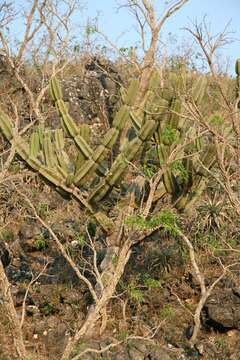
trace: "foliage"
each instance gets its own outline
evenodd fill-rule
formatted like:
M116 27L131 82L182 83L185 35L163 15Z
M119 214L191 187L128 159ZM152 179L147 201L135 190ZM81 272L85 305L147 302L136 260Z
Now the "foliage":
M168 304L164 306L161 310L159 314L160 319L162 320L166 319L171 320L175 318L176 317L176 313L172 306Z
M187 181L189 179L189 175L187 170L184 166L181 160L177 160L173 162L170 167L172 172L182 181Z
M219 126L217 125L222 125L224 124L224 120L221 115L217 114L213 114L215 115L210 116L209 121L208 119L209 124L215 126L215 125Z
M117 338L119 341L124 341L129 335L129 333L125 330L123 330L119 332Z
M215 231L219 231L224 227L225 223L229 224L233 221L231 220L232 214L232 210L230 205L229 207L228 201L225 195L218 192L217 190L212 193L206 194L204 199L201 205L197 209L201 219L200 226L202 230Z
M115 255L113 255L111 261L112 259L112 263L115 267L117 265L118 257Z
M226 340L224 338L220 338L215 340L215 344L218 350L222 350L226 347L227 343L226 345Z
M142 230L158 228L158 227L162 227L170 233L174 235L177 235L178 231L177 230L177 226L178 216L174 213L168 210L164 210L152 216L148 219L146 219L141 215L133 215L126 218L124 222L127 226L132 227L136 229Z
M143 166L143 171L144 175L148 178L152 178L154 174L155 174L157 169L155 165L146 163L144 163Z
M41 312L46 316L53 314L55 311L54 305L50 303L45 304L41 309Z
M177 130L172 127L169 125L168 125L162 130L161 135L161 136L163 143L171 144L178 140L178 134Z
M36 206L36 210L39 216L42 217L46 216L49 210L49 207L47 203L39 202Z
M127 291L131 299L132 299L140 303L144 301L144 297L142 291L138 288L137 288L133 282L130 282L127 287Z
M17 161L12 161L12 162L9 167L9 171L13 174L16 174L20 172L21 170L21 164Z
M38 251L42 251L45 250L46 246L46 242L43 236L39 236L39 237L35 239L35 246Z
M76 356L82 351L86 348L87 344L83 342L78 344L74 347L74 348L71 354L73 358L75 356Z
M8 242L12 240L13 240L13 236L14 236L13 232L11 230L3 229L0 228L0 240L5 241L3 242Z
M151 277L150 274L146 274L148 273L144 274L143 278L144 284L147 288L151 290L151 289L162 288L161 281Z
M86 242L85 236L81 234L75 234L75 238L78 243L78 245L82 248L85 246Z

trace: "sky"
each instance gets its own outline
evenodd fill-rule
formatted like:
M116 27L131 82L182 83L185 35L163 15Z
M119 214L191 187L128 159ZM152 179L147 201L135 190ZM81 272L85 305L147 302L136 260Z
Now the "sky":
M215 35L222 31L230 21L228 31L233 32L229 35L235 41L226 45L221 50L220 55L220 60L222 64L228 64L228 73L235 76L235 60L240 57L240 0L189 0L182 8L171 16L165 23L161 32L161 39L166 45L164 49L168 51L168 55L174 53L181 53L186 45L191 48L195 49L193 38L182 28L191 26L191 22L201 21L206 14L207 23L211 25L211 34ZM76 39L81 38L81 34L84 33L84 26L89 21L97 16L98 18L98 28L119 48L134 46L139 45L140 38L135 29L136 21L126 8L118 9L118 4L123 4L127 0L79 0L80 4L84 4L84 10L77 13L72 20L76 25ZM11 31L15 32L18 39L23 37L24 27L21 19L14 21ZM159 14L163 9L165 0L152 0ZM21 9L24 3L28 3L27 0L14 0L13 3ZM102 40L101 44L108 44Z
M228 22L230 22L228 30L233 32L230 36L236 40L232 43L224 46L221 52L223 60L229 60L230 64L230 73L234 73L234 67L235 59L240 57L240 22L239 18L240 10L240 0L189 0L182 8L168 19L164 26L162 33L162 40L168 41L168 33L172 33L176 38L175 46L180 45L186 39L190 45L192 40L186 31L181 28L188 26L196 20L201 21L206 14L207 16L207 22L211 24L211 33L214 35L222 31ZM111 39L121 47L127 47L135 44L140 39L134 28L134 19L126 9L117 10L117 4L122 0L88 0L86 3L87 7L85 11L85 17L93 18L98 14L99 19L98 23L101 31L108 35ZM159 4L158 9L160 9L164 2L163 0L155 0L155 5Z

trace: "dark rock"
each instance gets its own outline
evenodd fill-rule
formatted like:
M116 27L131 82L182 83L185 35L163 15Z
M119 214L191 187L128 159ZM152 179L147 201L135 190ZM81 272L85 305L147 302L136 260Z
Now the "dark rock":
M47 335L43 337L46 349L47 350L49 354L49 358L56 358L56 356L61 356L62 352L63 352L68 340L67 333L68 331L67 326L56 317L54 317L53 320L53 327L46 329L47 331ZM36 333L38 332L38 328L36 326Z
M13 265L12 264L8 266L6 273L10 281L14 283L17 282L23 282L31 280L33 275L30 267L28 263L24 259L20 259L19 262L19 266Z
M41 234L41 227L36 224L29 224L31 225L26 224L22 226L19 232L19 236L20 240L24 241L28 239L31 239Z
M51 191L50 195L44 188L43 191L38 194L36 198L36 202L37 202L40 204L42 204L43 210L42 208L43 216L45 212L47 214L49 210L57 209L60 206L64 206L66 201L59 193L55 191Z
M46 233L42 227L37 224L32 223L34 224L27 224L23 225L19 231L18 236L19 234L19 242L20 246L24 253L29 253L38 251L42 251L46 248L48 244L45 240L46 236L43 236L47 234Z
M57 255L52 263L49 267L48 273L49 277L48 279L48 283L52 283L54 284L58 283L65 284L63 283L70 284L75 284L79 282L79 280L75 272L71 266L66 262L65 258L61 255Z
M169 352L158 345L152 344L151 343L139 340L134 340L129 342L128 347L128 357L126 357L126 359L133 360L139 360L143 359L143 360L147 359L156 360L162 359L160 360L171 360L172 358L169 354Z
M238 296L240 299L240 288L233 288L232 290L234 295Z
M204 309L206 313L206 319L205 323L209 326L223 332L231 329L240 329L240 298L238 289L234 288L235 289L219 289L214 292L209 298L206 303Z
M128 350L129 360L144 360L145 356L144 357L144 353L138 351L138 349L134 348L132 348Z
M22 306L26 292L26 286L21 287L20 285L20 287L16 287L16 289L15 294L13 291L15 303L16 308L17 307ZM34 303L31 293L28 292L28 295L25 301L26 305L27 305L31 306L35 304Z
M11 70L8 64L6 57L3 53L0 52L0 74L1 78L4 76L11 75Z
M8 248L7 244L6 244L2 242L0 242L0 259L2 262L4 268L5 268L9 265L11 261L11 257L10 252Z
M194 328L193 325L188 326L185 330L184 333L184 334L189 341L191 337L192 337Z
M201 358L201 354L200 354L198 349L194 347L184 347L185 352L186 356L192 360L199 360Z
M153 346L151 350L149 355L148 355L151 360L160 360L158 359L165 360L169 360L174 359L169 355L168 351L163 349L159 346Z
M119 98L121 79L117 69L111 61L97 57L92 57L85 66L85 71L84 76L75 75L71 78L63 80L64 100L69 103L69 113L75 118L77 122L81 123L85 122L91 125L94 123L96 126L96 120L101 118L100 122L108 120L110 124L113 117L115 106Z
M127 351L125 350L123 350L117 353L112 355L112 360L124 360L129 359L128 356Z

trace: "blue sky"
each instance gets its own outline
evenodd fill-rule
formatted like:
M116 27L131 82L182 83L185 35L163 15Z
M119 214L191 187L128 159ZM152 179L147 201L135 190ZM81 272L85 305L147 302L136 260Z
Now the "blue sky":
M204 15L207 15L207 22L211 24L211 30L212 34L216 34L224 29L225 25L231 20L229 30L235 32L230 36L236 39L232 44L227 45L222 49L221 53L224 59L228 58L232 69L236 58L240 57L240 0L188 0L190 1L186 4L168 20L163 29L162 36L163 41L167 41L167 34L170 32L175 35L179 45L185 39L189 39L189 36L182 28L188 25L193 21L197 20L201 21ZM118 45L122 47L133 45L137 42L138 38L133 26L134 20L125 8L117 11L117 0L103 0L99 1L93 0L86 1L87 6L84 15L90 18L95 17L99 12L99 28L105 33L114 41L118 41ZM159 10L165 0L155 0L155 4L159 4ZM188 40L190 44L192 40ZM234 72L230 70L232 74Z
M206 14L207 22L211 24L211 33L214 35L222 31L228 22L231 21L228 31L232 31L231 37L235 39L233 43L226 45L221 51L221 61L225 64L229 60L229 65L228 72L234 76L234 66L236 58L240 58L240 0L189 0L180 10L167 20L162 30L161 36L161 40L166 43L170 52L181 50L185 44L191 47L194 43L192 38L186 31L182 30L183 27L190 26L191 22L197 21L201 21ZM85 11L76 14L73 20L77 26L76 38L80 37L88 19L92 19L98 15L98 23L100 30L104 33L119 47L126 47L138 45L139 37L134 28L135 23L134 19L125 8L118 11L117 4L126 2L126 0L80 0L80 3L85 4ZM11 32L15 33L18 38L22 33L25 30L21 19L14 21ZM166 0L154 0L159 13L160 13ZM14 0L12 3L22 9L23 4L27 4L27 0ZM175 43L169 42L169 33L173 34L175 38Z

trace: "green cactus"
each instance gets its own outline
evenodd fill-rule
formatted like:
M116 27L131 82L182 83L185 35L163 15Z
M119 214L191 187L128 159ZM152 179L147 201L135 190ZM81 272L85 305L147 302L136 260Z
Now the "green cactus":
M131 81L127 90L122 92L122 103L113 120L111 128L105 134L97 147L92 149L90 145L91 141L90 127L85 124L78 125L70 115L67 107L63 100L62 90L56 77L52 77L50 84L50 92L61 121L61 129L51 130L41 125L30 135L29 143L20 136L14 137L14 132L11 120L4 112L0 111L0 128L9 142L14 142L17 152L27 164L53 184L56 188L60 188L75 197L101 225L104 230L109 231L114 227L106 212L99 211L100 201L118 185L130 163L139 159L143 148L147 152L154 146L159 165L163 170L163 175L156 196L156 200L168 193L177 209L181 211L186 210L192 206L206 186L209 171L216 161L216 152L215 145L209 142L205 143L194 127L190 126L185 114L183 114L185 101L181 95L186 86L187 73L185 69L180 69L180 73L174 72L169 76L170 87L166 88L160 88L160 78L158 72L153 72L148 90L138 107L134 106L138 97L139 81L135 79ZM194 81L192 91L192 98L198 105L202 101L207 84L207 76L201 76ZM126 138L117 155L111 164L109 155L125 128L130 127L132 137ZM73 151L74 155L69 155L69 142L66 134L72 139L77 151ZM239 79L240 67L240 61L236 66L237 75ZM86 188L85 197L81 191L82 187Z
M142 103L148 104L148 111L153 109L158 111L158 116L153 116L152 120L148 120L145 124L143 120L144 115L144 111L139 112L137 116L142 116L142 121L138 121L141 125L141 126L135 138L131 140L126 142L121 150L121 152L114 161L112 166L98 186L90 193L89 198L89 202L98 202L103 199L112 187L117 184L123 175L128 166L129 162L135 159L136 156L139 152L144 142L148 141L151 138L159 123L161 113L159 113L160 109L156 108L156 104L154 103L153 98L155 101L155 96L154 92L159 83L159 77L157 73L153 73L151 80L150 87ZM149 99L151 104L149 106Z
M9 118L7 114L0 110L0 115L1 129L4 135L8 141L11 141L13 137L13 128L11 123L11 119Z
M29 152L30 150L30 156L34 157L38 157L37 156L40 150L40 143L39 134L36 130L36 132L33 132L30 138L30 147Z
M103 177L107 170L100 164L106 157L118 138L120 132L129 118L131 104L133 104L137 95L139 84L139 80L132 80L126 93L124 96L124 103L116 114L113 120L112 127L105 135L101 143L94 152L91 149L88 144L89 140L89 134L87 134L85 124L85 131L82 126L79 131L74 121L68 113L67 108L62 99L62 94L58 80L54 77L53 77L50 84L51 94L60 115L63 121L63 124L69 135L73 138L81 153L76 162L76 172L73 181L77 186L84 184L87 177L91 177L95 172L97 168L100 173Z
M168 104L168 108L161 120L155 138L157 145L159 162L163 169L163 173L162 180L166 193L170 194L174 205L177 209L181 211L189 209L197 199L205 188L209 171L216 161L216 149L214 144L208 144L204 145L201 136L198 136L196 128L189 126L185 116L181 116L182 108L181 92L186 82L186 71L183 75L175 73L170 74L169 80L175 90L173 91L163 89L160 94ZM201 104L207 85L207 77L201 76L194 81L192 89L192 98L197 104ZM176 168L169 163L169 158L179 144L181 149L175 153L175 158L179 157L183 159L180 164L180 168ZM161 182L156 199L164 195L164 190ZM179 171L181 167L181 171L184 176L180 176ZM173 157L170 162L174 161Z
M108 155L116 141L121 131L130 117L130 113L131 107L135 101L138 92L139 80L133 80L124 96L124 102L117 113L113 121L113 126L105 135L100 145L93 151L89 145L90 139L90 134L89 127L84 124L78 127L68 112L67 106L64 104L61 88L57 79L53 77L50 83L50 92L58 112L61 118L62 129L51 131L47 129L42 125L37 128L31 135L29 144L22 138L14 137L13 127L10 119L4 112L0 111L0 127L3 133L9 142L14 141L17 152L27 164L57 187L69 192L78 199L82 205L86 207L107 232L113 225L104 213L96 212L74 184L81 185L87 176L95 175L96 168L103 177L107 169L102 167L101 163ZM63 130L72 137L79 150L79 156L73 165L64 149L65 143ZM141 139L136 139L133 147L130 152L130 159L132 159L140 146L148 134L145 126L140 133ZM108 179L110 186L113 186L119 177L118 170ZM150 122L150 130L154 127ZM122 166L120 166L120 173L122 173ZM126 162L124 162L124 170L126 166ZM76 173L73 172L76 167Z
M240 93L240 59L237 59L235 67L236 72L237 76L236 81L236 97L238 101L237 106L239 110L240 108L240 99L239 101Z
M199 76L195 81L193 84L192 95L194 101L198 104L200 104L203 98L204 94L206 90L207 84L207 78L204 76Z
M237 59L236 62L235 69L237 76L240 76L240 59Z
M55 151L54 146L51 139L51 132L49 131L45 131L43 141L43 151L44 155L45 163L48 168L55 168L57 161L57 159L55 155Z

